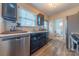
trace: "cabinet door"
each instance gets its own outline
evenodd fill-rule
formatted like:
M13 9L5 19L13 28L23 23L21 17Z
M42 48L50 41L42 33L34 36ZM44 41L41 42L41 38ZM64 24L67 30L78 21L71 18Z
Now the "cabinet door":
M17 18L17 4L15 3L3 3L2 6L2 14L3 18L8 20L12 20Z
M46 37L45 39L46 35L45 37L44 33L40 33L38 36L39 40L39 47L41 47L45 45L46 43Z
M39 48L43 46L44 46L45 42L45 40L42 35L39 40Z
M38 41L37 37L32 37L31 40L31 53L35 52L38 48L39 41Z
M40 14L38 14L37 17L37 25L40 26L44 25L44 15Z
M41 23L40 21L41 25L45 26L44 25L44 16L41 16Z
M41 19L40 21L40 16L37 16L37 25L40 26L40 23Z

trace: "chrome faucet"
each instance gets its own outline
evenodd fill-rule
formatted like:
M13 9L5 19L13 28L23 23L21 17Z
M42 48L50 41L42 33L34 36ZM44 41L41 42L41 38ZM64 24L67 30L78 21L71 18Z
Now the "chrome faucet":
M10 31L16 31L16 26L11 26L10 29Z

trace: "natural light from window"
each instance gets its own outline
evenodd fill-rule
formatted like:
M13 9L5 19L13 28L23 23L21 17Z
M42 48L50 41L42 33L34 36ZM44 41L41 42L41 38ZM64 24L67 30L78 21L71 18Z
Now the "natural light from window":
M19 8L19 20L20 26L36 26L36 15L29 11L24 9Z

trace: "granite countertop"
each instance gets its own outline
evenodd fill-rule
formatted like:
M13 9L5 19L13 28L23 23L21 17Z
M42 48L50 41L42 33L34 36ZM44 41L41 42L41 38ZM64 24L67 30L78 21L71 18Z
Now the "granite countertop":
M0 38L9 36L20 35L26 34L37 33L48 32L46 31L33 31L35 32L31 31L33 32L29 31L31 32L25 31L15 31L11 32L7 31L6 32L0 33Z
M32 31L30 32L28 33L38 33L47 32L49 31Z
M10 36L19 35L28 34L28 32L26 31L16 31L12 32L6 31L7 32L0 33L0 38Z

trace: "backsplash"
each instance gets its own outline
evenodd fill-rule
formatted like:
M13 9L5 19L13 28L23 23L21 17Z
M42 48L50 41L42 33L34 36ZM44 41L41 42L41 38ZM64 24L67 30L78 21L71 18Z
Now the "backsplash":
M0 28L1 28L0 32L1 30L6 31L10 31L14 26L18 30L31 31L38 31L40 27L36 26L37 27L32 27L28 26L24 27L17 27L16 26L16 23L10 21L4 20L2 18L2 22L0 24L1 24Z
M38 27L31 27L27 26L25 27L18 27L19 30L28 31L38 31Z
M18 30L29 31L38 31L39 28L37 27L26 26L24 27L16 27L16 26L16 23L12 23L14 22L4 20L5 31L10 31L10 29L15 26L17 31Z
M11 31L9 30L13 29L13 27L16 27L16 23L10 21L4 20L5 28L6 30L4 31Z
M0 33L4 32L5 31L10 31L10 29L15 26L16 26L16 23L14 23L10 21L4 20L1 16L0 19Z

